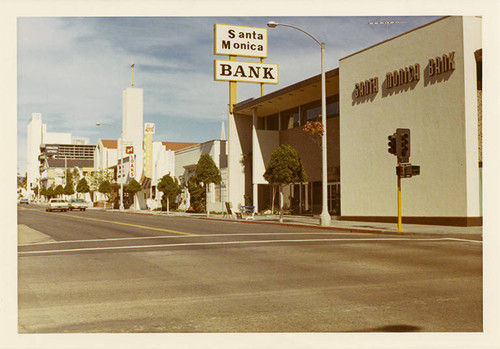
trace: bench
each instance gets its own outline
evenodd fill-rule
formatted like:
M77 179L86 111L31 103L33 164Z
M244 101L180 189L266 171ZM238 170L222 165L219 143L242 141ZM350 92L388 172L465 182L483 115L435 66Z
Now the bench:
M255 206L242 206L240 210L240 212L236 212L236 214L237 218L242 219L248 220L252 219L253 221L255 212Z

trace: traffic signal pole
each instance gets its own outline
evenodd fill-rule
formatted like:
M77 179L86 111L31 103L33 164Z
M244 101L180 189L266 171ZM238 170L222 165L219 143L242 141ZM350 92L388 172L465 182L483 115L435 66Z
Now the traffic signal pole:
M402 231L402 211L401 206L402 208L401 201L401 177L398 173L397 178L397 194L398 214L398 222L397 229L398 231Z

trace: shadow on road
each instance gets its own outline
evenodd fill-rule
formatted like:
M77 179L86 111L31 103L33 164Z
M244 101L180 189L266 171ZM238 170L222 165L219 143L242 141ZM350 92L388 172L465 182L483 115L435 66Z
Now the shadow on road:
M387 325L389 326L385 326L376 328L368 329L353 331L345 331L348 332L419 332L421 328L419 327L408 325Z

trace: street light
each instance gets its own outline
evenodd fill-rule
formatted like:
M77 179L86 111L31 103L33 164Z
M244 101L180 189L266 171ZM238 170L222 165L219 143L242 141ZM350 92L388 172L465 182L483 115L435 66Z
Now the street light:
M327 144L326 137L327 133L326 122L326 92L324 60L325 54L325 43L318 40L311 34L302 29L292 25L272 22L267 22L267 27L274 28L278 26L283 26L292 28L301 31L307 35L320 45L321 51L321 105L322 115L321 113L323 128L324 132L322 136L322 212L320 216L320 222L321 226L330 226L331 222L331 218L328 209L327 186Z
M121 133L119 145L119 150L118 150L120 158L120 166L123 173L123 157L122 150L123 135L123 131L120 131ZM124 210L123 201L123 178L124 176L122 172L122 175L120 179L120 205L119 210L122 211ZM111 124L105 124L97 122L96 125L97 126L105 125L110 126L118 130L119 129L115 126ZM118 176L119 170L118 172L117 170L117 178Z

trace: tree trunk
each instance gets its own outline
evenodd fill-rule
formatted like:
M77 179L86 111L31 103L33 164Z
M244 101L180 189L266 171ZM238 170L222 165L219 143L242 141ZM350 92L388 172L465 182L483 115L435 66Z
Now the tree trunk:
M280 223L283 223L283 185L280 184L279 187L280 211Z
M169 198L167 194L167 215L169 215Z
M272 184L272 201L271 214L274 214L274 209L275 193L275 184Z
M205 184L206 194L206 205L207 217L209 216L210 212L209 213L208 202L208 188L209 184Z

